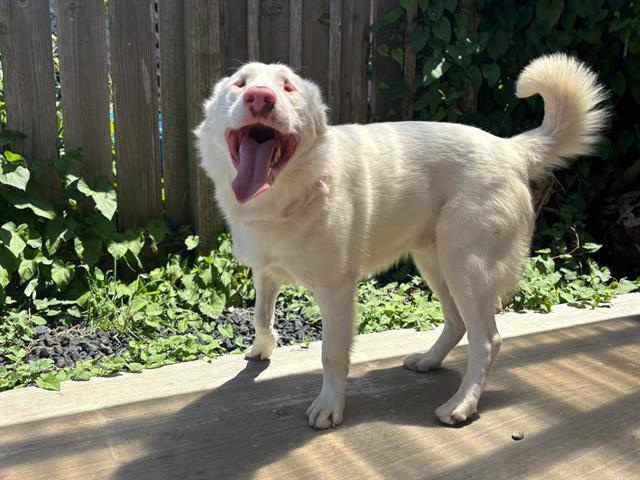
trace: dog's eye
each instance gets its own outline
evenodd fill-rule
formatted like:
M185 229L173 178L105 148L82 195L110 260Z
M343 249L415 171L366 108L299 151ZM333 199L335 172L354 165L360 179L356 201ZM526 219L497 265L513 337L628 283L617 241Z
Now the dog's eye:
M246 86L245 80L238 80L238 81L234 83L234 86L240 88L242 88Z
M285 82L284 86L284 90L289 93L296 91L295 87L291 84L287 82Z

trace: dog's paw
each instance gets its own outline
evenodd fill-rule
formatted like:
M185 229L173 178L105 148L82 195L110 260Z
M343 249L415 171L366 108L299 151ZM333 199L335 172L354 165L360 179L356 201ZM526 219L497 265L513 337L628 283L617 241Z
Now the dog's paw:
M245 353L245 359L265 360L269 359L277 343L277 336L274 331L260 334L257 333L252 346L250 350Z
M469 400L464 400L459 402L454 397L435 410L436 415L441 422L447 425L453 425L465 422L476 412L477 402Z
M416 371L422 372L426 372L440 367L441 363L440 359L434 358L434 356L428 352L427 353L417 354L411 355L405 358L403 363L404 363L405 368Z
M343 420L343 414L345 403L345 399L344 395L337 394L323 387L320 394L309 407L306 412L310 426L316 429L321 430L336 426L341 424Z

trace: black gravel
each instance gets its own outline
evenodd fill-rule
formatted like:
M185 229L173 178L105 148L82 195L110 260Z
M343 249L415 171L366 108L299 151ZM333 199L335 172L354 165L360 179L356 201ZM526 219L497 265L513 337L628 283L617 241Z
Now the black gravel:
M301 317L285 319L276 317L274 324L279 336L278 341L278 346L281 346L301 343L305 337L310 341L321 340L321 329L319 324L313 324ZM234 333L236 336L240 335L247 346L251 345L253 341L255 331L253 325L253 321L254 313L253 309L235 309L231 312L227 312L220 317L219 324L229 323L233 325ZM216 329L212 334L213 337L221 340L223 347L230 351L237 348L234 339L230 339L223 336Z
M37 326L34 338L28 349L26 360L30 361L48 358L54 361L57 368L74 367L77 361L93 359L99 359L106 356L121 355L128 350L131 338L113 331L97 331L91 332L80 327L69 329L60 327L52 329L46 326ZM320 324L294 317L287 320L276 318L275 325L279 335L278 346L301 343L305 337L310 341L321 340ZM217 320L221 324L230 323L233 327L235 337L241 336L246 347L251 345L254 337L253 318L253 309L236 309L225 313ZM215 338L220 340L223 350L230 351L238 348L234 340L225 337L215 328L210 335ZM173 335L173 332L159 331L156 335L160 337ZM0 355L0 367L5 366L9 361Z
M66 329L61 327L52 329L46 326L37 326L35 335L25 360L29 361L48 358L54 361L55 367L73 367L79 361L97 359L115 354L120 355L128 349L130 339L116 332L102 331L87 332L79 328ZM3 366L4 359L0 357L0 366Z

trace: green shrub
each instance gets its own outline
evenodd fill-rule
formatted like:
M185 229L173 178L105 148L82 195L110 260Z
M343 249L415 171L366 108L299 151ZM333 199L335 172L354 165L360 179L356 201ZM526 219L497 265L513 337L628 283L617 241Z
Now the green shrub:
M451 0L420 0L416 25L410 39L411 50L416 54L416 76L412 83L403 78L390 85L376 85L392 100L391 104L400 106L405 95L412 99L413 118L422 120L451 121L472 124L497 135L507 137L539 125L543 115L543 104L540 98L521 100L515 97L514 84L522 68L535 58L546 53L562 51L575 55L592 66L610 92L611 125L594 158L580 158L571 169L558 174L562 195L550 203L554 208L543 212L535 242L537 249L552 245L555 254L562 254L575 246L574 227L583 241L592 241L584 230L585 219L599 214L597 200L626 186L620 182L624 174L640 156L640 127L637 122L637 113L640 109L640 10L640 3L621 0L543 0L537 2L485 0L466 2ZM396 59L399 71L404 60L403 50L406 27L406 10L410 8L411 0L400 0L397 7L388 12L383 23L374 27L374 31L384 33L390 41L378 46L378 53ZM470 21L469 4L474 4L479 20L476 31L469 31ZM551 236L546 227L559 222L563 225L562 233L556 229ZM470 91L474 91L477 108L468 108ZM389 119L400 118L401 111L389 111Z

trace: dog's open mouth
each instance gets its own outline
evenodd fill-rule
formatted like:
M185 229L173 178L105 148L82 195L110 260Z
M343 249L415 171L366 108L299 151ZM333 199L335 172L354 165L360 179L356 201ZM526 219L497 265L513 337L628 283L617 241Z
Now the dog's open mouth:
M236 176L232 183L232 187L238 203L245 203L269 189L277 176L282 170L295 152L300 138L293 134L284 134L273 128L260 124L253 124L234 130L227 130L226 138L230 154L237 172Z

